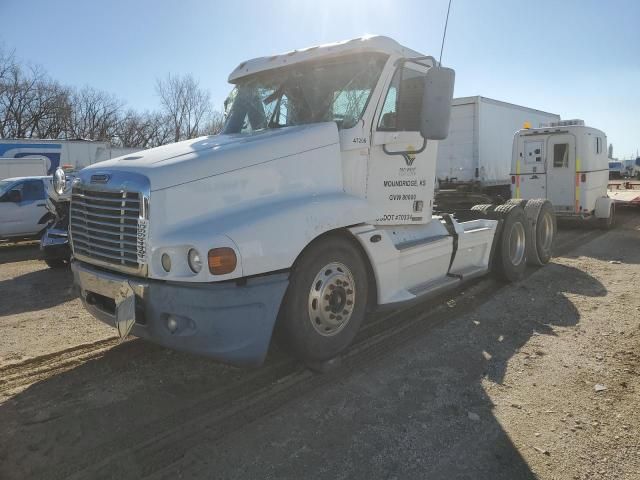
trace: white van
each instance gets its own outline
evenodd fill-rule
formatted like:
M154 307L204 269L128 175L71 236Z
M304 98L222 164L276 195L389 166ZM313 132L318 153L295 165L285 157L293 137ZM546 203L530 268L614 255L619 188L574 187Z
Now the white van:
M0 180L0 240L35 237L45 228L47 216L46 201L46 182L50 182L50 176L38 176L36 177L19 177Z

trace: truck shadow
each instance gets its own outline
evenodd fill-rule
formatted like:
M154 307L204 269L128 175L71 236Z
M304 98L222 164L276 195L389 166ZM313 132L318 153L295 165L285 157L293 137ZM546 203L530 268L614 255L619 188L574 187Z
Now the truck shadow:
M581 256L586 256L600 260L613 263L636 264L640 264L640 248L638 248L638 230L640 230L640 209L625 208L616 210L617 220L614 228L616 232L616 246L613 250L610 244L606 241L597 240L590 243L587 254L584 247L579 247L572 250L570 254L562 255L562 257L569 258L577 258ZM591 226L571 223L562 227L567 230L579 231L585 231L594 230Z
M238 369L136 340L112 348L103 355L34 384L0 404L0 478L65 478L77 472L81 478L177 478L178 474L188 478L226 478L323 478L538 479L494 414L494 404L484 387L485 381L504 383L510 361L534 335L555 335L555 329L573 327L581 318L569 295L605 296L606 288L587 273L554 263L534 273L525 283L491 290L487 296L457 295L457 305L442 319L429 319L401 328L415 309L397 314L387 339L373 347L363 347L360 341L348 356L356 360L321 376L309 373L277 349L272 349L265 367L255 370ZM0 382L0 391L9 389L9 383Z
M73 287L73 277L70 269L50 269L43 263L43 269L30 272L11 279L0 280L0 317L45 309L70 301L76 297Z
M42 257L38 243L30 242L26 242L22 243L0 243L0 265L4 264L20 262L32 260L40 260Z

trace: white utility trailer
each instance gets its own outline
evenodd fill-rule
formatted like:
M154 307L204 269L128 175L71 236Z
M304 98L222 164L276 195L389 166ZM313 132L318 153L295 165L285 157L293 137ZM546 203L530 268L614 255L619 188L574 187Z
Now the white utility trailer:
M545 198L550 200L558 217L587 220L595 220L604 228L609 228L614 224L615 203L607 194L609 171L607 152L607 139L605 133L597 129L585 126L583 120L568 120L552 123L547 127L520 130L514 135L511 177L512 198L519 199Z
M203 354L234 364L255 365L263 362L275 329L277 339L294 355L307 362L320 362L336 356L350 344L370 309L428 298L493 270L505 280L522 280L527 262L547 263L550 254L527 256L528 240L538 218L553 218L552 208L545 199L526 203L529 222L521 204L487 205L461 212L434 212L433 200L438 142L448 135L454 73L434 60L385 37L365 37L242 62L228 77L234 88L227 101L227 120L222 134L184 141L93 165L81 170L71 192L70 223L74 278L85 306L97 318L117 328L121 337L131 333L176 349Z

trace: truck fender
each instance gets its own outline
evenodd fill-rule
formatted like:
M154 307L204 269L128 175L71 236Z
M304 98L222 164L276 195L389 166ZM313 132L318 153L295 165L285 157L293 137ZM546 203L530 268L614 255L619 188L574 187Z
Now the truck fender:
M608 218L610 214L610 210L611 206L615 201L611 198L607 197L600 197L596 200L595 211L595 218Z
M229 222L222 222L222 233L228 237L237 245L242 261L244 276L256 275L290 268L303 250L319 236L333 230L362 223L364 219L374 218L365 200L340 192L334 192L315 196L288 199L263 205L245 212L235 212Z
M160 266L160 255L164 250L183 258L191 246L204 253L213 247L232 247L238 256L238 268L230 274L213 277L206 270L196 276L184 274L180 281L220 281L269 273L290 269L304 248L317 238L330 231L359 224L374 217L366 200L340 192L328 192L319 195L281 197L261 204L254 203L220 213L198 217L177 225L170 231L154 237L153 243L160 246L151 253L152 273L158 278L166 277Z

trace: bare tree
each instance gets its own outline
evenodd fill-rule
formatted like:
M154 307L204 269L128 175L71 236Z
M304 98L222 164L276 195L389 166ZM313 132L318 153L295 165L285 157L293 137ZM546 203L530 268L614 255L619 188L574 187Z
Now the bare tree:
M203 128L208 116L211 112L210 96L209 92L201 88L198 83L191 75L177 76L169 74L165 79L158 79L156 83L156 91L160 99L162 111L170 121L173 132L173 140L177 141L197 137Z
M206 135L217 135L223 130L225 119L222 113L218 111L212 111L208 118L202 133Z
M25 66L17 61L13 52L7 52L0 44L0 138L82 138L112 142L116 145L149 148L205 134L218 134L224 125L223 115L211 108L209 92L201 88L191 75L179 76L168 75L165 79L157 81L156 90L160 98L161 110L153 112L139 112L132 109L124 110L124 102L109 93L90 87L75 89L60 84L52 79L39 67Z
M108 93L89 87L85 87L72 93L70 102L71 106L67 134L73 138L82 138L96 140L109 141L116 136L122 108L124 103Z

